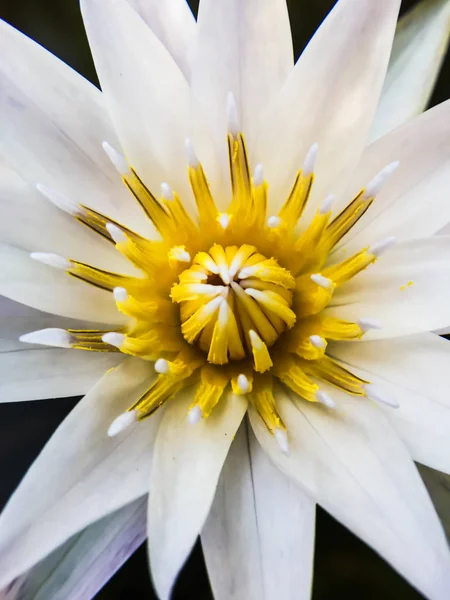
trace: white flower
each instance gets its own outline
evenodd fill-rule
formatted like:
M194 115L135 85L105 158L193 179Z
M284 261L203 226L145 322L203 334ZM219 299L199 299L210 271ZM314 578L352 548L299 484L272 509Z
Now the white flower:
M9 52L2 57L5 125L0 142L4 158L0 264L0 293L5 296L5 338L40 345L24 352L22 343L9 341L0 363L8 400L84 393L101 373L109 369L57 430L13 496L0 519L0 586L6 585L88 525L107 536L109 523L96 521L149 493L148 526L150 565L158 595L164 600L200 532L213 590L217 598L296 598L309 596L316 502L365 540L428 599L446 599L450 583L450 555L442 528L412 460L449 472L450 413L447 397L448 342L431 332L450 326L450 237L435 235L449 223L450 103L408 120L423 109L440 61L433 56L446 40L450 2L421 6L400 28L383 90L400 0L340 0L294 67L285 0L201 0L197 24L183 1L81 0L82 11L103 94L16 31L1 26ZM417 22L424 28L422 45L415 46ZM123 528L124 512L110 523Z

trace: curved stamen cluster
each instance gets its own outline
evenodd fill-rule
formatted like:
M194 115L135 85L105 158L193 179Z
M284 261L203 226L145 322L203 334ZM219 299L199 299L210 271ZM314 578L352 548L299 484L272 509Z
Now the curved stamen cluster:
M256 247L246 244L239 246L223 246L216 244L207 252L201 251L195 256L192 267L182 272L177 283L172 287L171 296L174 301L180 304L181 330L186 341L190 344L196 343L207 355L208 363L222 365L234 360L241 360L248 356L253 356L255 371L262 372L268 370L273 364L268 350L286 328L292 328L296 320L296 315L291 309L295 279L287 270L279 266L274 258L269 259L258 253Z
M295 392L295 397L333 407L335 402L319 386L324 381L348 392L393 405L374 386L349 372L326 354L329 340L355 340L379 324L369 319L350 322L337 319L326 310L338 289L374 262L395 240L389 239L361 251L341 262L331 261L329 255L339 242L369 209L377 194L398 165L390 164L338 214L332 219L332 196L328 197L310 220L297 230L314 183L314 165L318 145L311 148L286 200L277 215L267 216L267 186L261 165L257 165L252 179L243 136L237 127L235 109L231 101L229 112L232 118L228 142L232 197L226 212L218 212L201 164L195 155L191 142L187 141L188 173L199 215L189 215L176 193L164 182L161 187L161 199L157 199L123 157L106 144L105 149L121 174L123 181L160 234L160 241L148 240L119 223L85 206L77 204L42 186L40 190L54 203L96 233L109 240L140 271L141 276L122 275L105 271L75 260L44 253L33 253L32 258L64 270L70 275L112 293L118 309L127 317L127 325L115 331L47 329L22 336L23 341L94 351L120 351L153 362L157 376L153 384L134 405L114 422L109 434L114 435L126 426L151 414L188 384L197 384L189 415L191 423L208 416L230 385L234 394L246 394L285 452L287 448L286 430L277 411L273 389L277 380Z

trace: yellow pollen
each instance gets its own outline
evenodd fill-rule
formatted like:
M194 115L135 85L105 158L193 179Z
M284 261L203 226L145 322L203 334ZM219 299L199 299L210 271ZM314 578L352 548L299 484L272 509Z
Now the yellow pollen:
M272 366L269 350L285 330L293 327L297 318L291 307L293 295L288 291L295 287L295 281L290 272L280 266L274 258L268 259L258 253L255 246L245 245L236 247L214 244L207 252L201 251L194 257L193 266L182 273L171 291L172 300L180 305L181 327L182 334L188 343L198 345L207 355L208 362L217 365L223 365L233 360L252 358L256 372L264 372ZM201 283L196 282L195 275L198 266L202 267L207 279Z

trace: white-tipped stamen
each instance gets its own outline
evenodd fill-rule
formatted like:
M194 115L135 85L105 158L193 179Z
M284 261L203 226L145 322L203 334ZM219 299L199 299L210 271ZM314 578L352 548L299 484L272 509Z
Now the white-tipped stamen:
M323 215L329 213L332 207L333 203L335 199L335 194L331 194L326 197L321 206L319 210L319 213Z
M129 297L129 295L126 289L122 287L115 287L113 290L113 295L116 302L120 302L122 303L128 301Z
M241 393L243 394L247 394L250 390L250 383L248 379L244 374L240 374L237 379L237 383Z
M323 391L319 390L316 393L316 398L319 403L327 407L327 408L334 409L336 406L336 404L329 394Z
M127 428L133 424L137 422L137 413L134 409L130 411L127 411L118 416L111 424L106 434L110 437L114 437Z
M282 222L282 220L280 217L276 216L270 216L267 220L267 225L269 228L274 229L280 226Z
M388 406L392 408L399 408L399 403L394 399L388 396L384 391L384 390L373 384L365 384L364 387L367 398L375 402Z
M114 224L110 223L106 223L106 228L112 239L116 244L124 243L127 242L127 238L123 231L117 226Z
M53 203L56 207L73 216L79 216L83 214L83 210L81 206L66 196L42 184L38 183L36 186L37 190Z
M162 374L164 375L169 373L170 369L170 367L168 361L164 359L160 358L154 364L154 368L157 373Z
M314 171L317 157L318 149L319 148L318 143L314 143L309 149L303 164L302 172L305 177L313 173Z
M200 163L196 154L194 148L192 141L188 138L187 137L185 141L186 155L189 168L190 167L194 169L198 167Z
M161 192L164 199L168 201L173 201L174 199L174 195L172 190L168 183L164 182L162 183L161 184Z
M104 150L112 163L117 170L122 176L130 174L130 168L126 160L123 155L113 148L108 142L104 141L102 144Z
M263 185L264 181L264 176L263 165L260 163L256 165L253 176L253 183L255 187L257 187Z
M228 228L230 221L230 216L226 213L220 213L217 219L220 225L224 230Z
M235 99L234 94L230 91L227 96L227 124L229 133L235 137L239 134L240 128L239 124L238 113Z
M331 289L333 286L333 281L329 279L320 274L316 273L318 274L312 274L310 278L316 284L325 289Z
M102 341L108 344L118 348L120 349L124 342L126 337L124 334L116 332L107 332L109 333L105 333L102 337Z
M59 255L51 253L31 252L30 256L32 259L57 269L68 270L72 267L72 263L67 259Z
M48 328L28 333L20 336L19 341L26 343L37 344L65 348L71 348L73 339L70 333L63 329L57 328Z
M189 424L194 425L198 423L201 419L203 414L201 409L200 406L196 405L189 411L188 416L188 420Z
M363 332L364 333L372 329L380 329L382 328L382 324L380 320L376 319L366 318L360 318L357 323Z
M396 237L391 236L369 247L368 252L378 257L391 248L397 242Z
M286 430L285 430L278 427L274 429L274 435L276 442L277 442L282 453L286 455L289 455L290 450L289 445L288 438Z
M325 348L327 344L326 343L326 342L321 336L317 335L312 335L308 337L312 345L316 348Z
M191 261L191 257L189 253L181 247L175 247L170 250L170 257L180 262L190 263Z
M389 164L380 171L369 183L366 187L364 193L364 198L372 198L379 194L381 190L390 178L400 165L400 161L396 161Z

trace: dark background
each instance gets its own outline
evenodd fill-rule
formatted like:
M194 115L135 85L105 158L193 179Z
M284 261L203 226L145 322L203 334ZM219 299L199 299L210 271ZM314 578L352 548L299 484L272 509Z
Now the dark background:
M326 600L344 597L348 600L416 600L422 597L405 582L369 548L319 508L318 510L313 600ZM93 82L97 81L78 6L78 0L0 0L0 17L4 19L41 44ZM29 466L52 433L77 402L76 398L12 404L2 404L2 417L0 425L0 507L4 504ZM97 600L114 600L129 598L135 600L155 598L148 574L146 553L144 544L112 579L97 596ZM296 57L300 53L320 23L334 4L335 0L288 0ZM212 600L200 545L198 544L179 578L173 600ZM448 55L430 105L445 101L450 95L450 61ZM403 0L402 13L416 4L416 0ZM198 0L191 0L192 10L197 11Z

